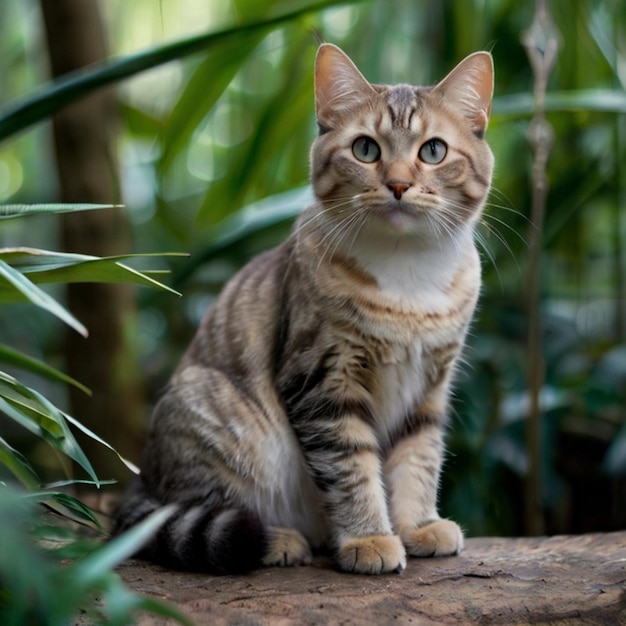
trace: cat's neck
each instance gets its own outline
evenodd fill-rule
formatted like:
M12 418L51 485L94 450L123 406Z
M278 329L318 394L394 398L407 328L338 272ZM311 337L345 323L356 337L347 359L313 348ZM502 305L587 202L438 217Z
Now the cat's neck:
M480 270L478 253L474 241L472 225L467 225L454 233L454 236L436 237L425 235L415 236L394 235L364 229L344 253L362 270L373 277L381 290L388 298L399 303L410 304L417 299L422 304L428 299L432 299L433 304L448 294L461 268L474 268L478 276Z

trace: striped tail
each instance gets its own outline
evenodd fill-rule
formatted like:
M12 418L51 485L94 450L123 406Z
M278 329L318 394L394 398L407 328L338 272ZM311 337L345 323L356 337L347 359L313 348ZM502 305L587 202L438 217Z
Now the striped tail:
M267 539L265 530L258 516L243 509L232 508L216 509L196 504L180 504L178 509L164 524L159 531L135 556L174 569L204 572L217 575L245 573L260 567L267 550ZM118 535L141 521L164 504L147 494L141 483L137 481L125 496L115 514L113 535Z

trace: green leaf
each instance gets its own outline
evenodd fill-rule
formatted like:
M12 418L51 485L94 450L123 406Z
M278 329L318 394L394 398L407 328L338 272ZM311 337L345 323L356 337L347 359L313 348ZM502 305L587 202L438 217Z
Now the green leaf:
M6 297L0 299L9 300L26 300L54 315L81 334L86 337L88 333L87 329L70 313L50 296L39 288L37 287L21 273L9 265L0 258L0 294Z
M545 111L566 111L570 112L583 111L588 111L612 113L626 113L626 92L622 90L600 89L552 92L548 92L545 97ZM534 111L534 101L531 93L520 93L511 95L496 97L493 102L493 116L530 116Z
M126 459L114 448L104 440L94 433L80 422L68 414L64 414L65 419L76 428L95 441L102 445L115 454L122 463L132 472L137 475L141 472L138 467L130 461ZM100 482L99 480L98 484L108 484L105 482Z
M50 436L56 439L62 439L64 434L62 425L63 419L60 411L49 402L45 397L38 394L33 390L23 385L13 377L0 371L0 396L12 406L17 407L37 428L37 432L44 431Z
M103 602L108 624L118 626L134 623L133 613L139 611L146 611L167 618L175 620L186 626L194 626L193 622L172 605L150 597L138 595L128 591L117 579L111 579L105 591Z
M286 166L280 163L290 158L285 156L292 148L298 129L308 127L312 116L311 83L313 79L313 70L305 61L311 42L303 38L293 49L292 53L283 60L278 73L281 77L282 86L273 97L247 112L255 130L249 140L239 146L228 149L230 165L227 174L210 185L198 213L198 223L204 226L213 226L225 217L224 212L238 209L248 202L250 197L258 198L267 195L272 188L273 182L285 175L279 171ZM300 175L295 178L299 184L307 178L303 158L288 166L290 173L298 169L298 162L302 164ZM301 157L308 153L308 146L296 152ZM280 155L280 159L268 158L269 155ZM224 196L229 198L227 205L223 201Z
M22 353L7 346L0 344L0 362L4 363L41 376L47 379L72 385L82 391L87 395L91 395L91 391L85 386L71 377L41 361L30 357Z
M0 372L0 411L4 412L11 419L47 442L80 465L95 482L99 481L89 461L75 439L67 423L67 416L42 395L26 386L4 372Z
M169 168L175 155L181 146L186 144L197 127L211 109L227 87L259 40L257 35L242 42L236 41L217 50L203 61L194 72L170 114L162 135L163 153L159 167L162 174Z
M114 485L118 482L114 480L103 480L96 482L90 480L82 479L70 479L66 480L56 481L52 483L47 483L44 485L45 489L52 490L64 487L79 485L87 485L96 487L100 487L106 485Z
M144 272L134 269L122 262L129 259L171 256L188 256L184 254L173 253L155 254L132 254L107 257L99 257L70 253L61 253L37 249L20 247L0 249L0 261L21 273L28 275L28 280L36 284L58 282L65 283L88 282L130 283L159 288L179 296L180 293L150 277L151 272ZM0 284L0 301L10 300L13 294Z
M26 501L33 501L42 504L49 504L53 501L59 504L80 520L88 522L101 531L102 529L100 522L90 507L87 506L79 500L66 493L58 491L41 491L25 494L23 496ZM56 510L56 507L52 507Z
M201 265L212 259L245 238L263 230L292 219L314 200L310 185L292 190L271 196L247 206L229 216L209 231L205 237L210 243L200 251L192 256L192 260L177 274L175 284L181 283Z
M177 510L177 505L168 505L157 510L141 522L123 534L116 537L76 564L72 573L77 585L88 587L96 585L102 572L113 568L137 552Z
M0 141L48 117L60 108L97 89L122 80L149 69L235 39L239 40L243 45L251 35L276 28L309 13L316 12L335 6L348 3L344 0L327 0L309 4L299 9L263 20L189 38L154 48L116 60L109 60L91 69L70 73L53 84L45 87L35 94L14 105L0 117ZM351 5L364 0L351 0Z
M123 457L109 444L73 417L61 411L43 396L34 390L21 384L13 377L0 371L0 411L4 411L9 417L34 434L41 437L53 446L74 460L86 470L98 486L106 484L98 480L91 465L78 444L68 426L70 424L92 439L105 447L116 455L120 460L131 472L138 474L139 470L134 464Z
M37 489L40 485L40 480L36 473L26 458L18 451L12 447L0 436L0 462L11 471L14 476L19 480L22 485L28 489Z
M117 208L124 205L98 204L60 204L20 204L0 205L0 219L12 219L26 216L42 214L53 214L112 208Z
M80 519L89 522L97 527L98 529L103 530L99 520L91 508L72 496L63 492L49 492L49 497L57 503L63 506L75 516Z

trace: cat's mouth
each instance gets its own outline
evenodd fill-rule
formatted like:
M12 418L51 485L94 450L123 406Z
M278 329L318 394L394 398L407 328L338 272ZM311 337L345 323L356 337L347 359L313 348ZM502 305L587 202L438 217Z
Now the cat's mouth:
M375 213L379 218L389 226L398 231L413 230L418 222L424 219L429 208L400 201L395 201L382 204L378 207Z

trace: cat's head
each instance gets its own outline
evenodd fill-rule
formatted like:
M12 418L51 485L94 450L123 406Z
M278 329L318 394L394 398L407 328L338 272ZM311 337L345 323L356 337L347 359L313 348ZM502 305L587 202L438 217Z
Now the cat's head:
M320 133L313 145L311 178L316 196L321 202L326 217L336 223L343 222L352 229L365 227L397 235L426 234L440 236L453 235L461 225L474 225L488 195L493 167L493 156L484 138L490 113L493 88L493 63L489 53L477 52L467 57L439 83L432 87L416 87L403 84L391 86L370 84L346 55L334 45L324 43L318 50L315 68L316 113Z

